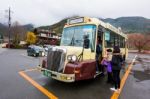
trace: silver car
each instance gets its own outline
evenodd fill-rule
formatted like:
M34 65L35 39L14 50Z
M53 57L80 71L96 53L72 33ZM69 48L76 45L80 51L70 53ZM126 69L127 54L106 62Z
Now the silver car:
M39 56L45 56L45 52L44 48L40 47L41 46L30 45L29 47L28 45L27 51L27 55L30 56L38 57Z

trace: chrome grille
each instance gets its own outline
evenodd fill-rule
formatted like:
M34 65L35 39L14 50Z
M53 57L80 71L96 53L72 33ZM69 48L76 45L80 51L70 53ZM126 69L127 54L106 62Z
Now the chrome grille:
M48 50L47 61L47 69L54 71L61 72L63 71L64 64L65 58L65 52L64 54L63 50L59 50L61 49L53 51L54 50L50 49Z

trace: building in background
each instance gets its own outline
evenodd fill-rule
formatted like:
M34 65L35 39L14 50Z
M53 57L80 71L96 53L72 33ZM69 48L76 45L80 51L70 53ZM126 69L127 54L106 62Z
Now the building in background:
M56 35L58 34L53 31L54 32L52 32L48 30L40 29L38 29L36 35L37 35L38 43L39 44L43 44L41 45L47 44L54 45L58 45L59 42L61 37L60 35Z

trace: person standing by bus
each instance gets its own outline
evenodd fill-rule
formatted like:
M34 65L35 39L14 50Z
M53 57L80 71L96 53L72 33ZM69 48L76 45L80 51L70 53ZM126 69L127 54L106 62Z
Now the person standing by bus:
M100 63L102 56L102 42L99 36L97 39L96 52L96 66L97 70L95 71L99 71L97 72L102 71L102 67Z
M103 58L103 59L101 63L104 67L105 65L107 69L107 83L113 83L112 70L111 59L112 61L112 49L107 49L107 56Z
M119 93L120 87L120 73L121 67L123 60L122 55L120 53L120 48L117 46L115 46L113 50L113 54L111 63L112 65L113 76L114 84L115 88L109 88L113 91L118 91Z

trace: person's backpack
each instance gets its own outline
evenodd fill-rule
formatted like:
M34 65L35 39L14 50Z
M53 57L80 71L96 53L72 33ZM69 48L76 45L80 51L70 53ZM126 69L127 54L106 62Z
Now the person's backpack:
M119 56L118 58L115 54L112 58L112 65L116 65L120 64L120 61Z

